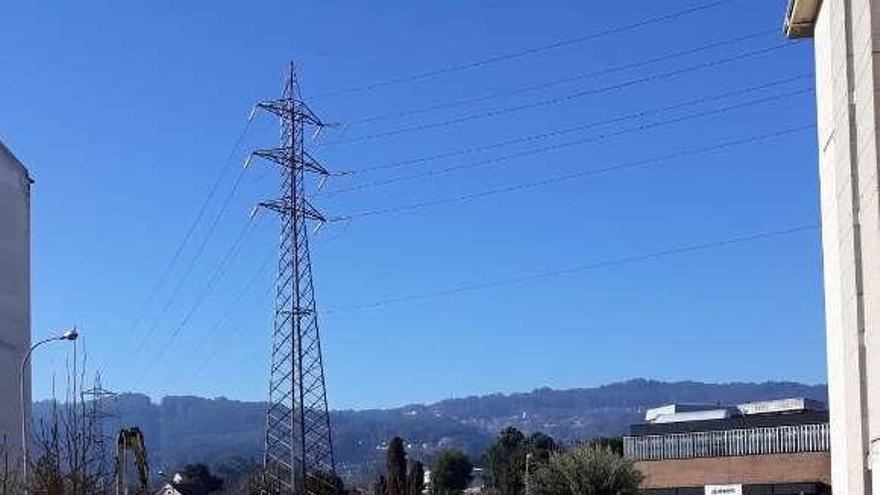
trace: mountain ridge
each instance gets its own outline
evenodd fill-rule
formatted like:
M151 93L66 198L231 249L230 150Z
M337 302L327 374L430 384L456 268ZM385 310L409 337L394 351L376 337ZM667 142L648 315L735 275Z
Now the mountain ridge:
M811 385L786 381L710 383L689 380L672 382L639 378L592 387L564 389L538 388L528 392L499 393L447 399L427 404L411 404L390 408L332 410L331 415L337 459L342 471L354 476L372 476L384 463L383 443L395 435L406 438L411 457L428 459L440 449L455 447L477 458L501 428L512 425L527 432L540 430L563 442L575 442L599 436L618 436L626 433L629 425L642 419L645 408L671 402L723 403L728 404L787 397L801 397L827 401L827 391L824 384ZM139 425L145 433L153 464L171 469L189 462L203 462L216 465L232 458L256 460L260 458L266 403L234 400L223 397L209 399L191 395L165 396L157 404L144 394L120 394L107 408L119 418L105 425L105 431L115 427ZM34 418L47 418L51 410L51 401L35 402Z

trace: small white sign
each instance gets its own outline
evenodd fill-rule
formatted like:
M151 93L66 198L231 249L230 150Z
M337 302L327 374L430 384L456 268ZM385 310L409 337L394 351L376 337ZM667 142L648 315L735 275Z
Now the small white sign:
M743 493L741 484L729 485L705 485L705 495L742 495Z

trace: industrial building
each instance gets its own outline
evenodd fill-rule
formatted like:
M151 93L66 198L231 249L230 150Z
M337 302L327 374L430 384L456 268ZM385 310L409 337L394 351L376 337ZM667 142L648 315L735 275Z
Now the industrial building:
M0 378L0 449L4 442L11 451L15 451L20 442L19 424L25 405L30 403L30 373L26 371L25 403L21 404L19 384L20 363L30 344L30 189L31 181L27 170L0 141Z
M880 393L880 193L880 162L878 158L878 122L880 115L877 95L880 65L880 0L789 0L784 21L784 35L789 38L814 38L816 84L818 167L820 181L827 352L833 486L836 493L863 495L880 493Z
M828 414L823 403L806 399L784 399L749 403L731 406L685 404L674 404L646 410L644 423L631 426L630 436L624 436L624 455L635 462L636 467L645 477L641 491L646 495L815 495L831 493L830 442Z

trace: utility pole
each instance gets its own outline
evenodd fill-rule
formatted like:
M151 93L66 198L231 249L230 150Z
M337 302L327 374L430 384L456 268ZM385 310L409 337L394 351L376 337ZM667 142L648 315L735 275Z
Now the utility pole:
M325 219L306 199L305 178L307 173L318 176L322 180L330 175L304 148L305 128L321 129L326 126L301 99L295 68L291 62L281 98L259 103L255 109L272 113L280 119L281 129L280 147L254 151L251 156L274 162L280 169L280 191L277 199L260 203L260 206L277 212L281 220L280 246L270 363L267 421L263 460L266 490L273 495L283 493L314 494L327 482L327 475L335 475L335 468L313 283L307 224L311 221L321 223Z
M93 432L94 437L92 454L97 455L97 473L99 477L99 489L104 490L108 472L107 460L108 452L107 445L109 437L105 434L105 424L108 420L118 418L117 414L108 411L106 401L116 399L116 393L103 388L101 375L99 371L95 376L92 388L81 392L82 400L86 408L86 423Z

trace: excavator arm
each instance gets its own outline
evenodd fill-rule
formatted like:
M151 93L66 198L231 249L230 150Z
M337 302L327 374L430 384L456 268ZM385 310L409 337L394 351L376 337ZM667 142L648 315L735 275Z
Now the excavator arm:
M140 429L135 427L120 430L117 436L117 495L128 495L128 487L126 479L127 463L128 452L133 454L136 467L138 469L140 493L147 493L149 478L149 470L144 436Z

